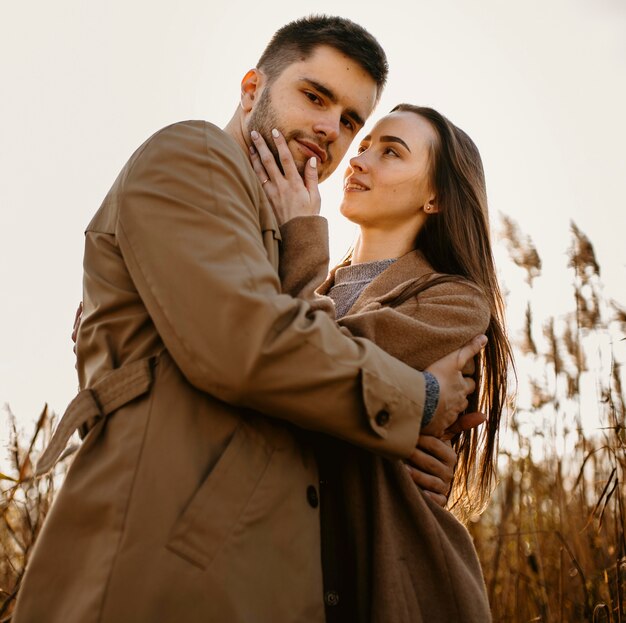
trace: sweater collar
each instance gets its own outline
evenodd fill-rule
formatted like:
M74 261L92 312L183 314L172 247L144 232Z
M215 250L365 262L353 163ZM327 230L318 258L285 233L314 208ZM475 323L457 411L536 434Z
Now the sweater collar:
M370 282L363 290L350 309L349 314L356 313L364 307L374 301L382 303L387 298L395 298L397 293L395 292L398 288L403 289L406 282L418 280L435 271L419 250L414 250L400 257ZM350 265L349 259L333 268L326 279L317 290L318 294L325 295L335 283L335 274L338 269Z

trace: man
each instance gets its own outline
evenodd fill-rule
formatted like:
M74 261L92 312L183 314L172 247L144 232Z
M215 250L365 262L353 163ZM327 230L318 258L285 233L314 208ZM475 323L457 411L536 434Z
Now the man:
M474 387L459 371L482 345L481 339L432 366L428 393L424 376L392 358L369 342L343 334L326 315L282 293L277 273L280 230L247 157L251 129L266 135L276 126L283 133L302 171L314 157L320 180L332 173L378 99L386 77L386 61L380 46L366 31L345 19L320 17L297 21L279 30L254 69L243 78L240 106L224 131L204 122L183 122L161 130L140 147L125 166L87 229L84 265L84 312L77 342L78 373L83 390L70 405L38 469L48 469L71 432L79 427L86 435L34 550L17 605L14 622L273 621L324 621L316 466L312 452L298 431L307 429L342 438L369 450L393 457L408 458L416 445L426 402L437 407L424 431L440 434L453 423Z

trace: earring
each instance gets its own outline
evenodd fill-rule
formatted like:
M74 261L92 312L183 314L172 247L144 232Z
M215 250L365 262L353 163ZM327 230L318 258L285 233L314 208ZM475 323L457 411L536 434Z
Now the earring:
M430 212L431 210L431 206L427 205L424 208L425 212Z

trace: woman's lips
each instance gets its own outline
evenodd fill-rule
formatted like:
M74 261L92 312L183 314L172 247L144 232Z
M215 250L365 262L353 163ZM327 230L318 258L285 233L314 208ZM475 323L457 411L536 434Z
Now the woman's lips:
M344 191L351 192L362 192L367 191L370 189L365 185L357 179L352 177L346 180L344 184Z

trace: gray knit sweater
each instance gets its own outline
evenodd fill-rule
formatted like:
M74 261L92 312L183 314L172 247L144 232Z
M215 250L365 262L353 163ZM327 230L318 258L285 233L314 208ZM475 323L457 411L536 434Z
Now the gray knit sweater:
M328 296L334 300L336 311L336 318L338 319L346 315L365 287L374 279L387 268L396 261L395 258L381 260L354 264L338 268L335 273L334 284L328 292Z

